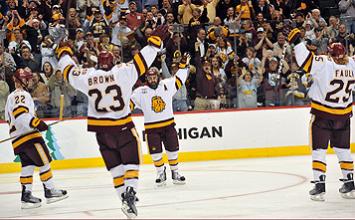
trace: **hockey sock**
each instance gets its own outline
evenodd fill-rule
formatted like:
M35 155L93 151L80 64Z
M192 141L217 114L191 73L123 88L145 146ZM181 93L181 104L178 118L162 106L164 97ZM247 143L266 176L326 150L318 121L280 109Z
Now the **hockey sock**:
M178 151L168 151L166 150L167 155L170 167L171 170L173 171L177 171L178 169Z
M24 186L26 191L32 191L33 175L35 167L36 166L29 165L31 166L22 167L21 170L20 183Z
M350 149L346 149L334 147L333 148L337 156L340 166L344 179L347 179L347 175L350 173L353 173L354 167L353 160L351 156L351 152Z
M51 169L49 164L47 164L39 168L40 176L40 178L41 180L47 189L54 189L54 185L52 177L53 177Z
M164 171L164 162L162 158L162 153L153 153L155 154L151 154L152 159L154 163L154 167L155 166L158 173L160 173Z
M126 164L128 165L123 165L124 167L124 172L125 170L124 177L124 183L125 187L131 186L136 192L137 190L138 185L139 171L139 165L131 164Z
M125 191L124 176L124 168L122 164L110 169L110 172L113 178L114 188L115 188L117 193L119 197L120 198L121 198L121 194Z
M314 178L315 181L319 181L321 179L319 178L321 175L325 175L326 171L326 150L324 149L317 149L312 151L312 166Z

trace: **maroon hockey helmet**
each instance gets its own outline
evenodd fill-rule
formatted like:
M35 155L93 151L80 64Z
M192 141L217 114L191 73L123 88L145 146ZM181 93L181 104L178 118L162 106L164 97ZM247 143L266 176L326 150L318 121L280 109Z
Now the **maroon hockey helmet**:
M33 78L33 76L32 72L30 68L26 67L27 68L21 68L17 69L14 75L15 77L15 79L23 81L24 80L29 80Z
M111 52L107 51L101 51L98 56L98 61L99 69L102 69L107 71L111 69L114 65L114 57Z
M32 72L30 68L26 67L27 68L21 68L17 69L14 75L13 74L14 80L14 81L20 84L21 84L21 86L27 89L28 85L29 87L29 82L33 77L33 76Z
M337 59L342 58L346 55L346 50L343 44L338 42L336 43L332 43L328 48L328 50L331 56Z

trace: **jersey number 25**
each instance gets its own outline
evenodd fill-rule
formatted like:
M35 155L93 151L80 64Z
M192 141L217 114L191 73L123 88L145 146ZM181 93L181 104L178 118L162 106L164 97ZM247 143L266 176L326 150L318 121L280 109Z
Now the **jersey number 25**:
M332 91L327 93L326 96L325 100L332 103L339 103L339 101L343 101L341 102L346 103L349 99L351 95L352 90L351 87L352 84L355 84L355 80L349 80L346 85L346 87L344 81L339 79L335 79L330 82L331 85L337 85L336 89L335 89ZM340 96L336 94L344 89L344 85L345 87L345 93L346 95L342 97L338 97ZM340 99L341 98L343 99Z

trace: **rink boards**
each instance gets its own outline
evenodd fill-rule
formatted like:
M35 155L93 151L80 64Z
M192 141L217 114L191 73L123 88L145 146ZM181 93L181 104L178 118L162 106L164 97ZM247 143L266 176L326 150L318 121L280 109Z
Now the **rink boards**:
M309 108L300 107L296 108L259 109L207 112L196 112L177 114L175 116L176 128L179 134L180 144L180 161L193 161L258 157L305 155L310 153L308 132L310 119ZM86 118L66 120L54 126L48 131L42 133L54 159L53 168L57 169L70 168L79 168L103 166L103 162L100 156L94 133L86 132ZM13 154L11 142L7 142L0 145L0 173L14 172L20 169L19 163L14 163L17 159ZM141 139L144 163L151 163L148 153L143 133L143 126L144 120L142 116L134 116L133 119ZM0 139L8 138L8 125L0 122ZM352 118L352 150L355 151L355 122Z

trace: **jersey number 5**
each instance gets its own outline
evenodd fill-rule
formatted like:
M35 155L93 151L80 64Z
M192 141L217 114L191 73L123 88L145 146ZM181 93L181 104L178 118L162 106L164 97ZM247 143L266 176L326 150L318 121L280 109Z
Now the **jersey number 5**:
M116 92L116 94L113 98L114 101L118 101L118 103L117 102L113 102L114 104L107 107L112 111L119 111L123 109L124 107L124 102L122 98L122 93L120 87L117 85L110 85L112 86L108 86L105 90L105 94L103 95L107 95L114 91ZM90 97L96 94L95 104L95 108L97 112L106 112L110 111L105 107L101 108L99 106L103 96L101 91L97 89L92 89L88 91L88 94ZM115 105L115 104L119 104L117 105L119 106Z
M336 79L335 79L330 82L331 85L337 85L337 88L332 91L327 93L326 96L325 100L329 102L335 103L339 103L340 99L340 97L336 95L339 91L343 90L345 84L342 80ZM355 80L349 80L346 85L345 90L346 96L343 96L342 98L342 102L344 103L348 101L351 95L352 90L351 87L352 84L355 84Z

